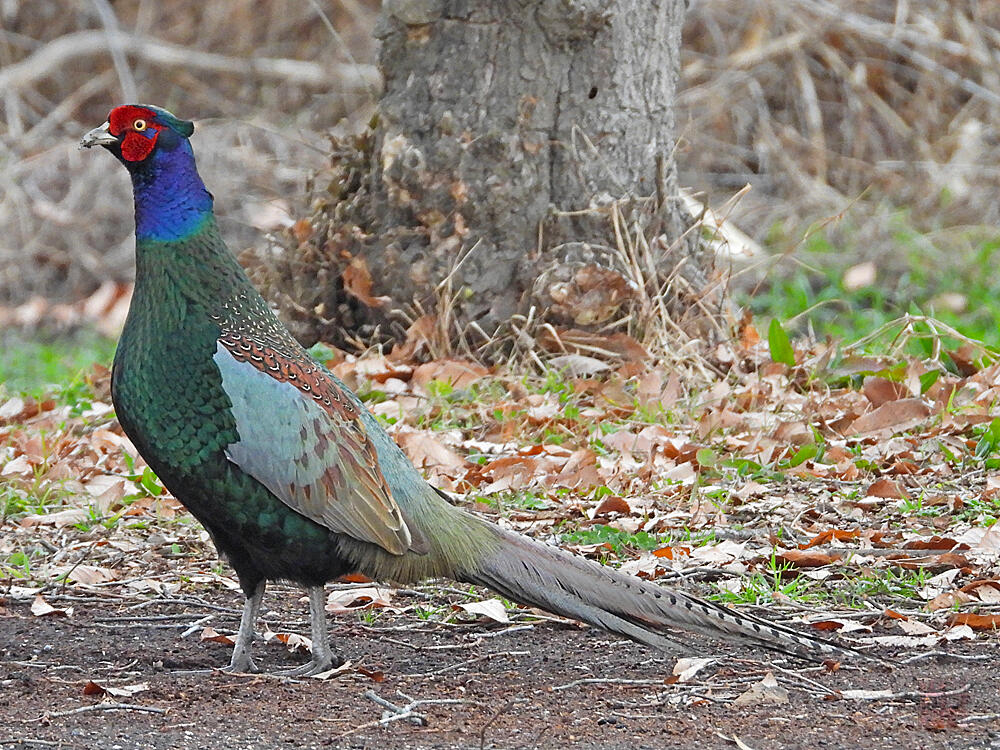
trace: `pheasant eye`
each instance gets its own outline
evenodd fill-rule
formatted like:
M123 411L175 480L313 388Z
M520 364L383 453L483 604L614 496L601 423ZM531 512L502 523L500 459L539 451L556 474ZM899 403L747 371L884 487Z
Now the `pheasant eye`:
M143 131L147 128L147 124L146 120L142 119L136 119L133 123L133 129L139 132Z

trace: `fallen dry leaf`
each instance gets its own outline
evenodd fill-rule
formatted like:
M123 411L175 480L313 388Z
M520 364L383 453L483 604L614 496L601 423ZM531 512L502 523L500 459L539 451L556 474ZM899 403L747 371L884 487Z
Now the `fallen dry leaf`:
M827 553L816 550L810 550L790 549L788 550L775 550L775 560L791 564L797 567L818 567L831 564L838 562L842 559L841 555L836 553Z
M974 596L984 603L991 604L1000 604L1000 581L994 580L978 580L961 587L960 591Z
M866 496L871 497L877 497L891 499L908 499L909 495L896 481L884 478L875 481L866 489Z
M888 402L903 399L910 395L907 389L903 384L880 377L869 376L864 379L862 391L875 408Z
M39 525L51 525L57 528L61 528L85 521L89 518L89 513L86 509L80 508L71 508L47 514L39 515L27 515L21 519L20 524L23 528L28 528Z
M372 295L372 278L365 259L359 256L354 256L349 262L342 274L344 290L369 307L381 307L390 301L389 297Z
M31 613L36 617L51 616L72 616L73 612L73 607L61 608L57 608L50 604L39 594L35 596L30 609Z
M872 411L857 418L851 425L847 433L853 435L862 435L891 430L895 432L902 432L920 423L931 414L930 408L920 398L907 398L885 403Z
M700 658L686 657L684 658L679 658L672 669L672 674L677 677L677 682L684 683L690 680L702 669L716 660L709 658Z
M413 370L412 379L413 384L425 389L428 383L435 381L449 384L455 389L463 389L489 375L489 370L481 365L472 361L456 359L438 359L418 366Z
M909 636L919 636L939 633L936 629L919 621L908 618L897 620L896 626Z
M205 627L200 634L200 641L206 641L215 642L230 646L235 645L235 640L229 636L220 634L213 628L209 627Z
M510 620L503 603L498 599L494 598L487 600L456 604L456 608L475 614L482 615L497 622L508 624Z
M131 685L115 686L105 686L91 680L86 683L83 690L84 695L109 695L115 697L129 697L141 692L149 691L149 682L136 683Z
M393 589L377 587L360 587L330 592L328 596L325 611L334 614L339 614L366 609L373 609L389 607L392 599Z
M597 506L593 510L593 514L590 518L594 518L616 514L628 515L632 512L629 505L622 497L615 495L611 495L603 498Z
M949 625L964 625L976 630L995 630L1000 629L1000 614L988 615L984 615L972 613L963 613L959 612L952 615L949 619Z
M813 537L809 542L799 545L799 549L804 550L816 546L829 543L832 541L849 541L859 538L861 532L857 530L828 529Z
M750 688L733 701L733 705L738 706L748 705L752 706L764 704L785 704L789 702L789 695L787 690L778 684L772 672L769 671L761 681L753 684Z
M263 636L265 642L274 640L285 645L289 652L294 653L298 652L307 653L311 653L312 649L312 639L295 633L275 632L266 627Z

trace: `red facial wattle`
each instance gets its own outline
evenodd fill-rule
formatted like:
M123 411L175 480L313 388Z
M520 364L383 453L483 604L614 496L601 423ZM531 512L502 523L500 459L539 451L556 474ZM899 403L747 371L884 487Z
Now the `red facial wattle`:
M150 126L142 133L131 131L128 132L121 144L121 153L123 158L128 161L142 161L150 154L154 147L158 135L158 131L154 126Z
M121 141L121 155L126 161L137 162L147 158L155 146L160 127L154 123L156 116L155 112L146 108L127 105L115 108L109 115L109 132L119 138L124 133L124 137ZM141 132L136 127L136 123L142 123Z

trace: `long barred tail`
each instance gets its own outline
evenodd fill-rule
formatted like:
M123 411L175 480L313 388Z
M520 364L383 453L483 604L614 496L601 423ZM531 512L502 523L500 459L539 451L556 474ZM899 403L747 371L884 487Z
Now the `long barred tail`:
M676 652L678 629L718 638L726 638L814 660L866 656L862 653L732 609L620 573L610 568L484 523L500 539L495 551L477 561L474 570L460 571L463 581L486 586L513 600L605 629L658 649Z

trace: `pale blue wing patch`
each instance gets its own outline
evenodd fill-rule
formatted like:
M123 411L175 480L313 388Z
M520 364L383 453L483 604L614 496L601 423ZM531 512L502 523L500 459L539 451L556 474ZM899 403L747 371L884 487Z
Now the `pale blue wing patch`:
M411 545L411 534L379 468L377 454L369 442L361 419L345 419L339 412L327 408L299 387L237 358L220 342L213 358L221 373L223 388L232 403L232 412L240 439L225 448L230 461L260 482L292 509L338 533L378 545L394 554L403 554Z

